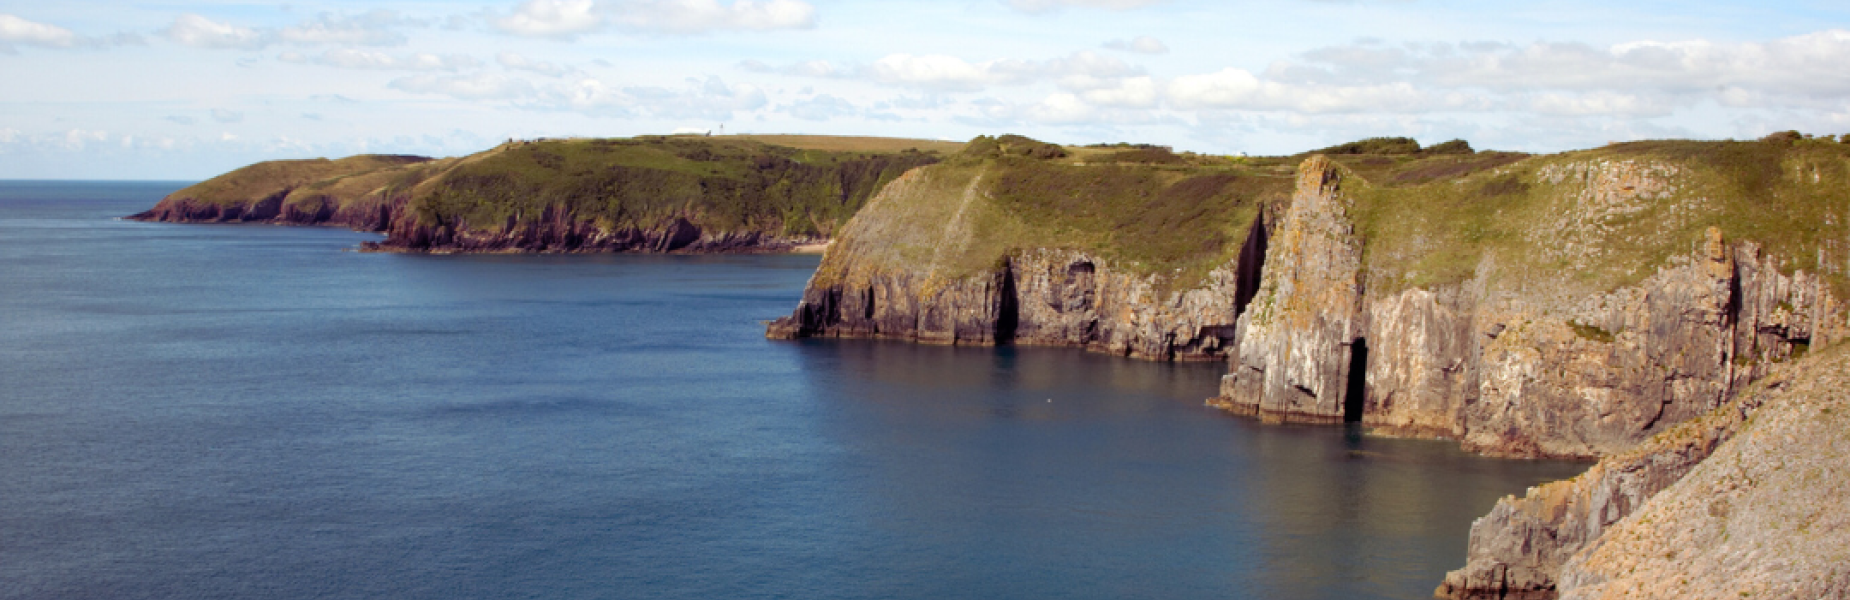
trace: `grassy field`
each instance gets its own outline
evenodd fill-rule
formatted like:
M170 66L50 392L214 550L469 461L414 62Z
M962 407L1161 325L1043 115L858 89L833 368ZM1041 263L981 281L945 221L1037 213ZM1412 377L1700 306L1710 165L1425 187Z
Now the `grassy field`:
M952 154L960 151L966 143L953 141L863 136L830 136L787 134L749 134L726 136L726 138L750 140L770 145L801 149L834 152L888 153L905 151L909 149L921 152L933 152Z

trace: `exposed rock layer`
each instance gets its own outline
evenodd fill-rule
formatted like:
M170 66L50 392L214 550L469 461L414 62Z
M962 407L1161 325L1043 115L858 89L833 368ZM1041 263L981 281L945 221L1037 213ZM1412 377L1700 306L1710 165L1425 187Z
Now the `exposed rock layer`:
M1467 566L1449 574L1436 593L1441 598L1842 598L1850 589L1850 513L1843 512L1840 500L1850 489L1849 393L1850 353L1836 351L1771 375L1730 404L1674 427L1625 452L1606 457L1580 477L1533 488L1523 497L1507 497L1472 526Z
M1717 228L1639 283L1604 292L1573 295L1571 278L1553 287L1548 276L1500 267L1493 254L1482 259L1476 276L1461 283L1370 293L1363 256L1367 246L1353 224L1340 170L1315 157L1303 164L1297 193L1275 232L1258 296L1240 320L1238 343L1215 404L1232 411L1291 421L1358 420L1381 434L1460 439L1467 449L1494 455L1528 457L1595 457L1626 449L1650 434L1719 406L1773 363L1847 332L1844 308L1818 277L1800 270L1787 274L1753 242L1728 243ZM1589 186L1613 178L1636 192L1666 183L1594 175Z
M969 223L984 208L984 179L980 175L959 186L935 180L952 177L923 169L910 172L878 195L865 211L875 217L851 220L838 244L831 249L794 313L768 325L768 337L850 337L898 339L929 343L987 345L1003 343L1072 347L1153 360L1219 360L1233 335L1236 319L1257 283L1259 262L1266 248L1263 214L1249 222L1234 258L1210 270L1197 286L1178 290L1166 289L1156 275L1139 275L1096 253L1068 248L1035 248L1011 252L989 267L964 275L945 265L945 248L970 244L977 233ZM934 222L930 231L903 230L880 217L914 204L940 204L949 201L950 218ZM921 265L890 258L895 236L929 240L919 245L933 247ZM931 197L934 186L959 189L959 199Z

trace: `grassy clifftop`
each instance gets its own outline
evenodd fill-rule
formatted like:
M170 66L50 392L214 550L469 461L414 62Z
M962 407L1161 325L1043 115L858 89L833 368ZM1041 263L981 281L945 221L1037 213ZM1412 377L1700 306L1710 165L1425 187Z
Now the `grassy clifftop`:
M1751 240L1782 261L1782 269L1821 273L1840 296L1850 290L1845 268L1850 267L1850 225L1850 146L1832 141L1771 139L1764 141L1648 141L1609 145L1602 148L1533 157L1487 153L1414 161L1384 156L1331 156L1352 174L1346 189L1355 199L1357 227L1364 239L1370 289L1388 290L1459 282L1472 277L1487 259L1505 273L1539 273L1591 292L1639 282L1672 256L1688 255L1712 225L1731 240Z
M420 157L378 156L265 162L246 167L176 192L162 203L182 203L192 207L251 207L281 197L280 215L342 215L361 205L393 205L394 231L416 227L446 228L462 232L506 232L544 220L594 223L599 230L653 229L672 219L686 219L709 231L745 231L781 237L827 236L840 226L878 189L908 169L938 161L945 143L887 138L651 136L627 139L572 139L513 141L467 157L435 160ZM236 213L210 212L205 214L266 215L268 211L244 210Z
M1364 252L1369 288L1380 291L1460 283L1488 264L1501 274L1542 273L1581 292L1601 291L1641 281L1672 256L1687 255L1714 225L1730 240L1752 240L1790 269L1821 273L1840 296L1850 294L1850 143L1782 136L1760 141L1644 141L1550 155L1474 151L1460 140L1423 148L1408 138L1376 138L1318 150L1345 171L1343 187ZM1232 157L1181 153L1150 145L1059 146L1017 136L981 137L869 207L861 219L857 253L863 258L924 267L950 278L990 268L1012 252L1049 246L1096 252L1130 269L1187 287L1235 254L1261 210L1276 215L1288 205L1294 168L1306 156ZM823 278L832 277L839 264L825 264Z

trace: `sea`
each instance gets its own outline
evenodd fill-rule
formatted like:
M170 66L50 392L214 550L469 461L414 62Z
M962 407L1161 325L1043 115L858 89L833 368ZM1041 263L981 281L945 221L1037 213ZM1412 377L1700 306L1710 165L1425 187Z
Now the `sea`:
M1373 438L1352 427L1271 426L1204 407L1225 365L1150 363L1068 349L939 347L880 341L767 341L763 323L792 311L818 256L430 255L356 252L377 235L330 228L139 223L118 218L147 208L184 182L0 181L0 599L956 599L1423 599L1464 559L1469 525L1500 497L1583 471L1587 463L1488 459L1459 451L1453 442Z

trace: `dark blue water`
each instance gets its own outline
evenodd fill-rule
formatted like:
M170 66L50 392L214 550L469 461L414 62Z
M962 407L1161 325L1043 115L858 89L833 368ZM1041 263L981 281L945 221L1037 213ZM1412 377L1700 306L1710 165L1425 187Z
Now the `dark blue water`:
M1057 349L958 349L869 342L767 342L760 322L791 311L816 257L422 256L348 252L371 235L316 228L147 224L112 219L145 208L179 183L0 182L0 598L1427 598L1445 570L1462 565L1467 526L1501 495L1579 471L1581 464L1476 459L1444 443L1365 438L1340 428L1269 427L1203 409L1222 367L1150 364Z

